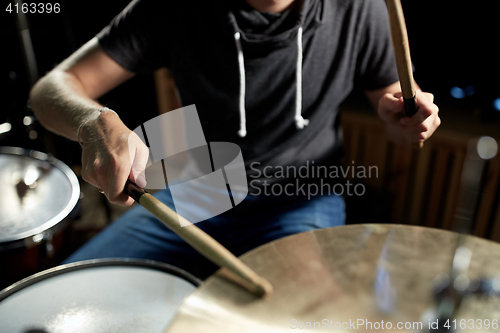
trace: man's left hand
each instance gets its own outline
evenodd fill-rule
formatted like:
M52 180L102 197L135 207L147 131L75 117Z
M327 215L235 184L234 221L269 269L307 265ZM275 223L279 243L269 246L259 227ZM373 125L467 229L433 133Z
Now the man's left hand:
M417 112L411 118L406 116L404 102L401 92L395 93L386 93L380 98L377 111L381 119L385 122L388 136L393 140L397 142L401 142L416 143L423 142L430 137L441 123L441 121L438 115L439 110L438 106L434 103L434 96L433 94L420 91L416 91L416 98Z

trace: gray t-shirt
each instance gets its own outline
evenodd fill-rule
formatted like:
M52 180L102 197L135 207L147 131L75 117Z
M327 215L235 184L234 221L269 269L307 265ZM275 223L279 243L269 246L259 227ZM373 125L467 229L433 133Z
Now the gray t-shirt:
M341 144L338 108L354 87L365 90L377 89L390 85L398 80L389 31L386 6L384 0L298 0L287 10L280 14L261 13L253 9L242 0L186 1L167 1L137 0L132 3L97 35L106 53L125 68L134 72L148 72L164 66L172 70L183 105L196 105L207 141L234 142L240 146L250 175L256 175L255 169L277 166L330 165L338 163ZM298 44L298 28L302 26L302 95L301 112L304 118L309 120L309 125L299 131L295 124ZM239 101L240 95L240 75L235 32L240 32L245 75L246 138L239 137L240 121Z

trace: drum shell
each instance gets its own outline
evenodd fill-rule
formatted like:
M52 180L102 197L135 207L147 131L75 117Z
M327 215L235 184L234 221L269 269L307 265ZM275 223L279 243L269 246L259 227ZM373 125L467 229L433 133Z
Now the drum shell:
M72 214L60 222L55 226L39 234L21 240L5 243L0 243L0 267L6 267L4 273L0 275L0 289L9 285L26 277L56 265L62 261L61 253L66 245L70 228L68 228L74 219L74 212L78 210L76 207Z

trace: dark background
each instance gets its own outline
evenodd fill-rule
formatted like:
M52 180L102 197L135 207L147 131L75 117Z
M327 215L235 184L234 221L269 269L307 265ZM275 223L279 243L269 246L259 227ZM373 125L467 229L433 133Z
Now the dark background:
M413 62L416 67L415 78L422 88L435 94L436 102L444 113L463 114L473 114L478 122L498 121L498 111L493 110L493 100L500 97L498 54L497 35L500 29L495 16L496 9L494 2L478 1L422 0L418 1L402 0L407 23ZM22 124L22 118L31 112L26 106L29 87L15 24L14 14L5 12L8 2L4 0L0 10L0 37L2 48L0 55L0 95L2 102L0 109L0 124L8 120L14 125L10 133L0 135L0 145L12 145L48 151L69 163L77 163L79 156L78 146L52 135L48 140L41 127L36 125L27 127ZM130 1L126 0L104 1L89 0L85 1L61 1L61 12L57 14L27 14L38 67L41 76L101 30ZM100 99L103 103L119 111L129 127L133 128L156 114L156 107L152 75L141 75ZM473 95L459 100L450 97L450 88L456 86L463 88L468 86ZM40 133L39 137L47 140L29 140L28 133L32 128ZM69 148L76 153L60 155L61 150L67 152Z

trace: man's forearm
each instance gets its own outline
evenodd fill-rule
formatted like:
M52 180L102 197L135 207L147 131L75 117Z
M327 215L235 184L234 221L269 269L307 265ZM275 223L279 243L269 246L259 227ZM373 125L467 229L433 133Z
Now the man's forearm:
M78 140L82 145L82 179L100 189L112 203L130 205L135 201L123 192L127 179L140 183L139 175L143 172L149 156L149 150L139 137L128 128L114 112L95 112L103 107L95 100L134 76L134 73L122 67L104 52L95 37L82 47L43 78L33 88L30 95L33 108L43 126L56 133L73 140Z
M101 107L99 103L87 96L83 88L78 79L71 74L64 71L54 70L38 82L33 88L30 95L31 103L34 111L37 117L44 127L55 133L72 140L77 140L77 130L81 123L93 112Z
M33 108L42 125L54 132L73 140L77 140L76 132L83 121L93 112L102 106L95 100L107 92L134 76L135 74L123 68L104 52L97 39L93 38L38 82L33 88L30 96Z

